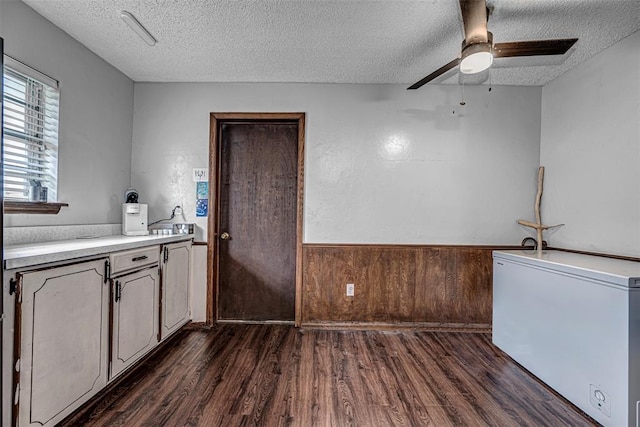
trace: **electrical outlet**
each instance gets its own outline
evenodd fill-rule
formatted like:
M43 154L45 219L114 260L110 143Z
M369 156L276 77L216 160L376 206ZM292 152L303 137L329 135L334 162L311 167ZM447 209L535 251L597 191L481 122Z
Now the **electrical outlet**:
M354 297L355 285L351 283L347 283L349 284L346 284L346 296L350 297Z

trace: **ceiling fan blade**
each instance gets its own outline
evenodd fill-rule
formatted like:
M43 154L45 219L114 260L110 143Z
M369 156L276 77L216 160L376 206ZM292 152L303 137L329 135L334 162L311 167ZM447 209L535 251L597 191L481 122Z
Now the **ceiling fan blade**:
M430 74L422 79L406 89L409 90L417 89L455 67L460 63L460 58L457 58L452 61Z
M465 40L466 44L485 43L488 41L487 28L487 13L486 0L460 0L460 6L462 14L462 18L464 27Z
M493 49L493 54L494 58L533 56L548 55L561 55L566 53L576 42L577 38L563 39L525 41L500 43L495 43Z

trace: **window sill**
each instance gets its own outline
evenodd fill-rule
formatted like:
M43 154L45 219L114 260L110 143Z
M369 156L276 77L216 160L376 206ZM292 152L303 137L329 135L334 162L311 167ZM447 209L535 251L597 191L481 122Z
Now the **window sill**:
M69 205L66 203L56 203L38 202L16 201L4 201L4 214L58 214L61 208L61 207Z

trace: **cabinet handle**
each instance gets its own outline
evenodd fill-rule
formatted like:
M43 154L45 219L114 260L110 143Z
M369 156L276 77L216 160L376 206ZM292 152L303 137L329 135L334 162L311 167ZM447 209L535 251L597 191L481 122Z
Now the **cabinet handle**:
M140 261L144 260L148 258L146 255L142 255L144 256L140 256L132 258L132 262Z
M107 283L108 280L110 275L110 264L108 260L105 261L104 274L104 283Z
M168 247L165 246L164 249L164 263L167 263L168 261L169 254Z
M118 281L116 281L115 284L115 302L118 302L121 298L121 283Z
M12 294L16 293L17 287L17 281L13 278L11 278L9 282L9 295L14 295Z

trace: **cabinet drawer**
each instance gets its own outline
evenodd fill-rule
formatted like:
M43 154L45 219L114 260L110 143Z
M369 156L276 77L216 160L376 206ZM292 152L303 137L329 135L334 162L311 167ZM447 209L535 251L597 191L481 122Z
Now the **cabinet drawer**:
M157 245L138 249L114 253L110 255L111 275L114 276L122 272L158 263L160 252L160 247Z

